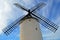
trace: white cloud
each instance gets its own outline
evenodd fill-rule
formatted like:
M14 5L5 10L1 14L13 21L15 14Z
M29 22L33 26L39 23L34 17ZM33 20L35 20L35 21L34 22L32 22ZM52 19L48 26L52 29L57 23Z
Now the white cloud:
M41 15L47 16L45 17L49 16L49 11L50 11L52 6L53 0L49 0L46 2L46 6L42 9L42 13L44 14Z
M6 27L8 18L7 15L11 10L11 8L9 4L6 0L0 0L0 35L2 33L2 29Z
M43 35L43 38L44 36L47 40L51 39L49 40L58 39L59 39L60 35L59 32L60 34L59 30L60 31L59 27L56 33L52 33L47 31L48 33ZM47 3L48 5L44 8L42 10L44 16L48 17L49 16L49 12L51 9L52 3L53 5L53 0L48 0ZM58 24L60 27L60 21L59 23L60 19L60 16L58 17L57 18L54 22Z
M27 6L25 7L29 9L34 6L35 6L36 2L35 4L35 0L22 0L22 3L25 5L23 6Z
M25 11L24 10L23 14L26 15L29 13Z
M45 34L42 36L46 37L47 40L51 39L51 40L55 39L53 40L58 39L60 38L60 27L59 27L57 31L54 33L49 32L49 33L45 35ZM57 26L60 26L60 24L60 16L57 16L56 20L54 22L59 25Z
M58 16L55 21L55 23L57 23L60 27L60 16Z
M55 38L58 39L60 36L59 32L60 34L59 30L60 32L60 26L55 34ZM59 15L55 21L55 23L57 23L59 27L60 25L60 17Z
M22 0L27 4L31 3L31 0Z

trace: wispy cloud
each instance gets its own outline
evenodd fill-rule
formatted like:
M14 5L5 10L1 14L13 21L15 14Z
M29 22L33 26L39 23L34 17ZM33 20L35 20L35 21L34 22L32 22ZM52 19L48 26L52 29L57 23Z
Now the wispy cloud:
M43 37L47 38L45 39L48 40L56 40L60 38L60 33L59 35L60 31L59 33L60 29L59 27L58 30L57 29L56 33L52 33L47 31L48 33L43 35ZM50 0L46 3L48 4L46 8L47 9L43 9L44 11L43 10L43 15L45 15L47 18L49 16L49 13L51 9L53 2L53 0ZM60 21L59 23L60 19L60 16L57 16L56 19L52 19L56 21L53 22L57 24L60 26ZM55 13L55 9L56 11L55 7L52 11L52 13L56 14L58 13ZM45 12L46 14L44 14ZM58 0L56 0L56 1L57 1ZM46 12L46 11L47 11L48 12ZM59 15L60 15L60 14L59 13ZM47 15L48 15L48 16L47 16Z
M60 33L59 30L55 33L54 33L46 31L45 34L43 32L43 38L45 38L47 40L51 39L51 40L55 39L59 39L60 35L58 34ZM45 15L43 16L47 17L49 16L49 13L51 9L53 2L53 0L49 0L45 3L47 4L46 7L45 7L41 10L43 14L41 15ZM60 25L59 20L60 22L60 18L58 16L57 19L55 22ZM55 8L55 10L56 10L56 9ZM43 29L42 28L42 30L43 30Z
M46 16L45 17L49 16L49 12L50 12L53 1L54 0L49 0L46 2L46 6L43 8L42 9L42 15Z
M10 6L6 0L0 0L0 35L2 33L2 29L6 27L8 18L6 15L11 11L11 7Z

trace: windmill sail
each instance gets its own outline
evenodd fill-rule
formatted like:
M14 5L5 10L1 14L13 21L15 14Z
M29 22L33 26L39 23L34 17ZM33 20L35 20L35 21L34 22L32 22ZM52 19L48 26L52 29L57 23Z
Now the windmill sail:
M40 14L32 13L33 16L35 16L36 20L37 18L40 23L41 24L45 27L49 29L50 30L55 33L59 26L58 26L48 19L41 15ZM39 15L39 16L38 17L38 15Z
M17 3L14 3L15 6L19 8L23 9L23 10L28 12L28 9L21 5Z
M21 6L21 5L17 3L13 4L20 8L28 12L28 14L22 17L20 17L12 23L9 25L4 29L3 28L3 32L7 35L9 35L17 26L16 25L22 22L19 22L24 18L29 14L30 14L37 19L38 19L39 23L40 23L44 26L50 30L54 32L56 32L56 30L57 30L59 26L58 26L52 22L50 20L39 14L34 13L37 9L41 8L47 4L43 3L40 3L32 8L31 9L27 9L23 6ZM39 16L38 17L38 15L39 15Z
M19 25L21 22L20 23L21 19L23 19L25 16L27 15L20 17L10 24L4 29L2 31L7 35L8 35L16 28L18 27L15 25Z
M44 2L40 2L42 3L39 3L30 9L31 12L36 11L38 9L39 9L43 8L46 4Z

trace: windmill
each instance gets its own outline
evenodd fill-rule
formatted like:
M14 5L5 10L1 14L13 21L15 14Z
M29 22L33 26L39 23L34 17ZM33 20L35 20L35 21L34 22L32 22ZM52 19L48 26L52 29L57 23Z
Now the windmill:
M14 3L15 6L22 9L23 10L28 12L28 14L21 17L20 17L14 21L14 22L9 25L4 29L3 28L3 32L7 35L9 35L16 27L17 29L16 25L19 24L21 26L20 35L21 33L20 37L21 35L21 40L42 40L42 35L41 31L39 27L39 23L42 24L42 25L50 30L55 33L59 26L58 26L52 22L48 19L41 15L36 13L36 10L39 9L40 9L46 5L46 4L42 2L40 3L39 3L35 6L30 9L28 9L21 5L17 3ZM39 15L39 16L38 17L38 15Z

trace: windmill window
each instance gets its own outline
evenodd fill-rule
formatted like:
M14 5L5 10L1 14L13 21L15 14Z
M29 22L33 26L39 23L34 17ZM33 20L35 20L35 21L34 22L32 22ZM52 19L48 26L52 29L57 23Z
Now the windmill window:
M34 29L37 30L37 27Z
M31 21L30 18L29 21Z

